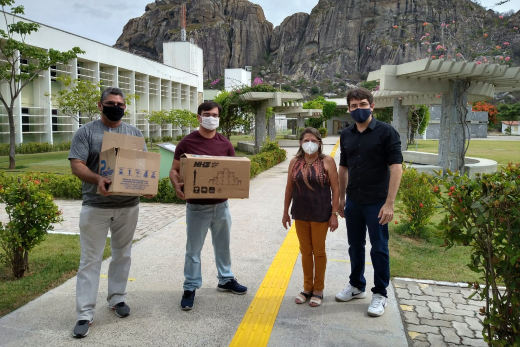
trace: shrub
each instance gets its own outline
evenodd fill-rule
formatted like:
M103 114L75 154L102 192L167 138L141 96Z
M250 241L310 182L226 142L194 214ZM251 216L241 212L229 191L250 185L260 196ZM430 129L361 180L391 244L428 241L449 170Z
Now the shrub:
M471 270L480 274L484 284L482 288L478 282L472 284L484 302L485 307L481 308L479 314L483 316L483 335L486 342L494 346L520 346L520 192L520 166L510 164L500 172L478 175L473 179L455 174L443 183L447 191L444 196L437 186L434 190L447 214L438 226L445 236L445 246L450 247L454 245L468 245L473 247L469 266ZM498 284L503 284L506 289L499 289Z
M71 145L71 141L68 141L57 144L51 144L47 142L35 142L23 143L16 145L15 150L15 154L33 154L50 152L59 151L64 151L69 150ZM9 144L0 144L0 156L9 156Z
M250 178L254 177L260 173L282 162L287 158L287 154L286 150L280 148L277 142L267 141L261 149L260 153L253 156L251 159Z
M181 141L186 135L177 135L176 138L177 141Z
M431 218L435 212L436 197L433 192L432 177L425 173L418 173L416 169L409 165L405 165L400 185L399 194L400 202L396 209L406 217L403 222L403 226L399 229L406 235L421 236L422 232L429 223Z
M173 137L171 136L163 136L162 138L162 142L169 142L173 141Z
M28 256L30 251L44 240L47 231L53 229L52 223L57 223L62 220L61 213L53 201L52 195L45 189L41 187L40 181L33 179L29 176L23 176L18 180L14 180L7 186L0 186L0 202L5 203L6 207L6 211L9 216L9 222L5 224L0 222L0 245L5 253L3 260L10 266L14 277L19 278L24 276L25 271L29 270Z
M175 190L170 181L168 177L164 177L159 180L158 188L158 192L156 196L151 199L147 199L141 196L141 202L154 202L167 203L184 204L186 200L183 200L177 197Z
M327 128L323 127L320 127L318 130L322 138L325 138L326 137L328 132Z

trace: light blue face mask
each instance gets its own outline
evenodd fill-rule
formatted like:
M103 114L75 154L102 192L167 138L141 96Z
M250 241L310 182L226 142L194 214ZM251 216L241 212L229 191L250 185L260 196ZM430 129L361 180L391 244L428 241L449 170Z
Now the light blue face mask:
M366 109L362 109L358 108L357 109L350 112L350 113L352 117L356 123L365 123L368 119L370 116L372 112L370 108Z

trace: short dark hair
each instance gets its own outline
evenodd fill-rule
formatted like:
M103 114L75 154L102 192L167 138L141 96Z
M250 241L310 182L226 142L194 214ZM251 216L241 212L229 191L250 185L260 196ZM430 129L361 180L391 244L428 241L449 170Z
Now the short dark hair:
M206 101L199 105L197 113L199 116L204 111L208 111L213 109L214 108L218 108L219 114L219 118L222 113L222 106L216 102L212 101Z
M366 99L370 104L374 103L374 99L372 93L368 90L364 88L360 88L353 90L349 91L346 97L347 101L347 104L350 108L350 101L354 99L355 100L361 100Z
M108 95L117 95L121 96L125 101L125 97L124 94L121 89L114 87L106 87L101 94L100 102L103 103L105 99L106 99Z

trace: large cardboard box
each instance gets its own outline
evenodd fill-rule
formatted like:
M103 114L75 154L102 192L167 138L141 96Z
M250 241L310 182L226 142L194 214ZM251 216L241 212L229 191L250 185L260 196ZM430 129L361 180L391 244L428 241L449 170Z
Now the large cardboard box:
M147 195L156 195L158 188L160 161L160 154L156 153L151 153L143 151L144 145L144 138L133 136L109 132L105 132L103 138L102 149L100 154L99 175L109 178L112 181L107 190L115 195L138 196Z
M250 169L250 160L245 157L211 156L201 155L185 154L181 157L180 164L180 176L181 180L184 184L184 194L187 199L212 199L235 198L249 198Z

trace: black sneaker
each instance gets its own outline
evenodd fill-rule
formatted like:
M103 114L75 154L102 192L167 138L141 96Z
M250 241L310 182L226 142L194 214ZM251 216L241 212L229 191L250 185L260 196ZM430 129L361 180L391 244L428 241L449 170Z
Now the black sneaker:
M89 328L93 321L93 320L81 320L77 321L75 326L73 330L73 337L76 338L82 338L88 335L89 331Z
M241 295L246 293L248 288L244 286L239 284L236 280L237 279L231 279L230 281L223 285L219 284L218 283L217 290L222 292L229 291L230 291L235 294Z
M130 308L125 302L121 302L112 307L109 303L109 308L113 310L114 310L115 315L120 318L124 318L130 315Z
M194 305L195 291L196 290L191 291L187 290L185 290L182 297L181 302L181 309L187 311L192 309Z

